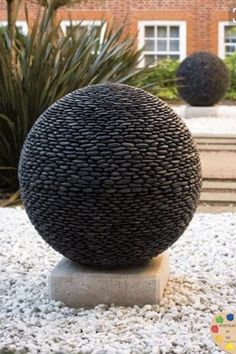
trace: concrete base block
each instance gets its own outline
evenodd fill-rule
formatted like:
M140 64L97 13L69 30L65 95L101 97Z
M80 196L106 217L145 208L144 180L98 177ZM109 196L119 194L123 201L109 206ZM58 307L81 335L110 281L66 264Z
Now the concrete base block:
M98 270L76 264L68 259L64 258L59 262L53 270L49 278L49 294L51 299L62 302L67 306L76 308L83 307L88 308L93 307L99 304L113 304L121 306L133 306L135 305L142 306L146 304L156 304L162 299L164 290L168 280L169 272L169 255L167 251L154 258L145 266L141 266L117 270Z

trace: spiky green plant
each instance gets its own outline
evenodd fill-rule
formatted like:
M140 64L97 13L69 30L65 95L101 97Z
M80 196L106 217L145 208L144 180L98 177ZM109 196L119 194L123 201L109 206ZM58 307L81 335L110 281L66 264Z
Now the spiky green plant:
M101 43L102 28L103 24L99 27L94 27L88 31L82 31L82 35L78 36L78 26L72 27L68 34L62 34L60 24L52 25L50 21L53 9L49 6L43 13L39 13L38 17L29 33L24 39L18 38L11 42L8 31L3 32L4 40L0 41L0 190L15 192L18 188L17 167L21 149L27 134L35 121L43 111L58 99L68 93L83 86L106 82L117 82L122 83L126 82L134 75L140 52L135 49L135 38L124 37L123 26L116 31L110 26L106 30ZM11 54L14 49L13 61Z

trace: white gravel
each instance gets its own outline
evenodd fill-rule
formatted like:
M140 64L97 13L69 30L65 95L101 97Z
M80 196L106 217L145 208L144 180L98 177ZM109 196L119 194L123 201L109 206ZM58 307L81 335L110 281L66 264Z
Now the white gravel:
M108 354L123 353L129 354L172 353L207 354L221 353L211 340L209 329L212 316L216 311L235 310L236 304L236 214L196 214L189 228L171 250L171 273L164 299L160 305L128 308L100 305L90 310L70 309L48 299L46 284L48 274L60 257L37 234L29 222L23 209L0 209L0 354L4 349L18 353L79 353Z
M195 118L190 118L184 119L184 120L186 124L189 128L193 135L194 134L208 134L225 135L223 134L232 135L236 135L236 115L235 117L229 118L221 118L217 117L217 118L210 117L204 118L205 117Z
M172 105L172 109L181 117L182 117L188 127L193 134L204 134L225 135L223 134L232 135L236 135L236 105L219 105L208 107L194 107L187 105Z

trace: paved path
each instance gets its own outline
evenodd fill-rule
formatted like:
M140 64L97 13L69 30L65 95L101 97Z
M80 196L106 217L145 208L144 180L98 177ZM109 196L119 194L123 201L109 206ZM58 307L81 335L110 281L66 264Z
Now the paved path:
M236 136L231 135L229 136L199 135L194 137L199 147L202 166L203 180L203 185L200 203L201 206L216 206L220 207L224 206L228 206L231 211L232 207L236 209Z

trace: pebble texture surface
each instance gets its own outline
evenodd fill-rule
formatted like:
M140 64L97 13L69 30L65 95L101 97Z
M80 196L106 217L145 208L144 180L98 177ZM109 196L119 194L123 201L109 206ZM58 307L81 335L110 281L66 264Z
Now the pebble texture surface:
M215 55L207 52L196 52L184 59L177 70L178 86L178 90L181 97L192 106L211 106L217 103L224 97L229 85L229 73L226 65L222 59Z
M171 262L170 277L161 305L128 308L100 305L90 310L76 310L65 307L60 303L49 300L46 287L47 276L61 256L44 242L31 225L24 211L20 209L0 209L0 353L5 347L10 353L71 354L191 354L218 354L222 353L213 343L210 332L210 325L213 315L219 311L236 311L236 264L235 260L236 248L236 214L196 214L185 233L170 249Z
M184 123L168 105L147 92L125 85L108 84L92 86L69 94L50 107L38 120L28 135L21 154L19 173L22 196L29 218L39 233L53 248L72 260L81 264L105 267L115 267L141 264L164 251L179 238L189 223L195 211L200 192L201 181L199 156L190 132Z

